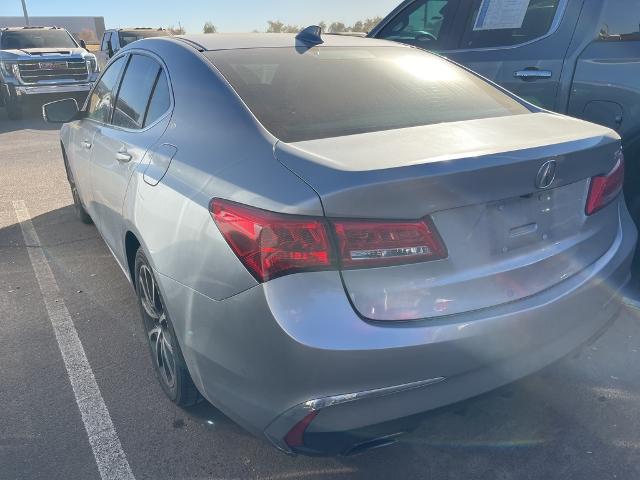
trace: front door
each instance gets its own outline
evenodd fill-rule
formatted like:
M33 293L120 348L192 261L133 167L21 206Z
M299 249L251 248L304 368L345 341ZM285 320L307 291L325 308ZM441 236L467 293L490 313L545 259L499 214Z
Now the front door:
M96 134L100 126L108 122L110 118L116 89L126 59L121 57L108 67L101 76L90 95L85 108L86 112L84 119L73 123L71 127L68 156L70 168L77 191L85 208L95 222L96 218L92 180L92 166L91 161L93 156Z

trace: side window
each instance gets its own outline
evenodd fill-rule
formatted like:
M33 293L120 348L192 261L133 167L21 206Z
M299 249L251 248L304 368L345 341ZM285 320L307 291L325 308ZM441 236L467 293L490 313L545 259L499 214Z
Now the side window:
M640 39L640 3L636 0L618 0L615 4L604 8L599 21L600 38L604 40L623 41L627 40L632 41L636 41Z
M145 118L151 95L157 82L161 67L154 59L144 55L133 54L124 74L116 102L113 118L113 125L131 129L143 129Z
M109 38L111 34L112 33L108 31L104 33L100 48L101 51L106 51L108 50L107 43Z
M466 49L511 46L531 41L546 35L550 30L559 7L561 0L519 0L520 8L514 7L509 13L500 9L502 2L494 0L475 0L473 11L469 19L460 47Z
M88 103L88 118L103 123L108 123L113 105L113 98L115 87L126 58L122 57L114 61L107 69L102 76L92 93Z
M380 38L414 44L431 48L442 45L446 35L453 24L460 0L421 0L412 3L395 18L389 22L377 36Z
M113 31L111 37L111 42L114 53L120 50L120 44L119 39L118 41L119 36L117 31Z
M158 73L158 77L148 106L147 111L143 125L145 127L152 124L161 117L169 110L171 103L171 95L167 78L166 73L162 70Z

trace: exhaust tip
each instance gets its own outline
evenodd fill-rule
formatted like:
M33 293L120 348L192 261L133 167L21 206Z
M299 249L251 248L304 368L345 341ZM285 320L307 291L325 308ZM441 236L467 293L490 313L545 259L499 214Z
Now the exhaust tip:
M344 453L343 456L353 456L365 453L365 452L376 449L392 446L398 442L398 438L407 432L398 432L393 434L377 437L355 445Z

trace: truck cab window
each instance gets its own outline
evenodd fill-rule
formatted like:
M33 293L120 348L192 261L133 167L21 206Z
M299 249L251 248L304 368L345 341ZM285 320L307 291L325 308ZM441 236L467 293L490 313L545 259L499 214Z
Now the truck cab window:
M510 46L521 44L543 37L550 31L562 0L529 0L528 4L520 25L514 28L513 23L501 25L499 21L487 19L487 13L492 7L493 0L475 0L473 10L468 20L466 29L460 47L464 49L471 49Z
M433 48L442 46L446 36L453 22L460 0L421 0L411 4L387 25L383 29L376 37L380 38Z

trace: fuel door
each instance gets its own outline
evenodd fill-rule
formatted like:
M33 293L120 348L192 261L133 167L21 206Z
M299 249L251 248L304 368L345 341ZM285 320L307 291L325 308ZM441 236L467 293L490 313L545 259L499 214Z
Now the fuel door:
M144 172L143 177L144 181L151 186L155 186L162 180L178 150L174 145L168 144L163 144L148 151L146 160L148 164Z

